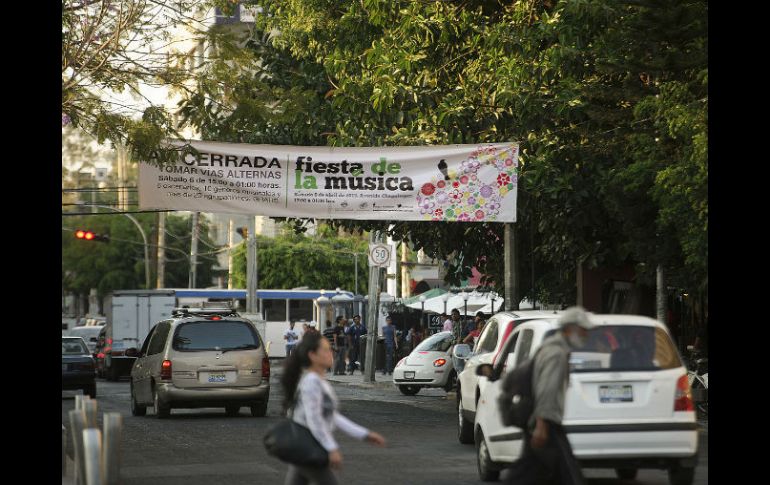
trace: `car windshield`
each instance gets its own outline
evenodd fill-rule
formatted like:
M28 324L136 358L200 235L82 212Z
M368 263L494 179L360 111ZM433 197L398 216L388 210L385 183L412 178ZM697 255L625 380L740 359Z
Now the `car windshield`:
M174 350L183 351L253 349L259 348L260 342L255 330L247 322L227 321L195 321L181 324L177 329L172 345Z
M570 370L576 372L623 371L636 371L670 369L683 366L675 347L668 334L663 329L651 326L633 325L601 325L589 331L586 343L583 347L572 351L570 357Z
M62 355L77 355L90 354L82 339L62 339Z
M441 333L435 334L422 341L413 351L439 351L446 352L452 344L452 334L447 332L448 333Z

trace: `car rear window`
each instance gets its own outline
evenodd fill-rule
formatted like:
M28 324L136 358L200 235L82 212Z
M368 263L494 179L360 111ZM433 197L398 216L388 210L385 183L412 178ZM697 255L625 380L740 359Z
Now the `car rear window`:
M89 352L83 341L80 339L68 339L66 340L62 340L62 355L76 355L89 354Z
M661 328L649 326L621 325L602 325L589 331L587 342L582 348L573 350L570 356L570 370L576 372L623 371L637 371L671 369L683 366L675 347L668 334Z
M172 344L173 350L182 351L230 350L239 349L255 349L260 347L260 340L254 328L246 322L228 321L193 321L183 323L177 327Z
M445 334L435 334L422 341L413 351L447 351L453 340L451 333Z

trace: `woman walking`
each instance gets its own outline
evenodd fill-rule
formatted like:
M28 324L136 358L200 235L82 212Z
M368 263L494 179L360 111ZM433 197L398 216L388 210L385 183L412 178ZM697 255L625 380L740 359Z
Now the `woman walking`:
M353 422L338 412L338 400L332 387L325 379L327 369L333 365L333 353L328 340L319 334L308 334L302 339L286 362L282 382L285 392L284 410L292 410L292 420L308 428L316 439L329 454L329 466L325 468L312 468L289 465L285 485L304 485L308 484L327 485L336 485L338 481L333 470L341 469L342 455L332 433L337 428L356 439L365 440L378 446L385 446L385 439L379 434L369 430Z

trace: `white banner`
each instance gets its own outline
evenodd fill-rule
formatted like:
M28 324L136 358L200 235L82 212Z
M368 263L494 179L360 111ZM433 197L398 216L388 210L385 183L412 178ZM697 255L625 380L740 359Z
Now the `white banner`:
M177 163L160 166L141 162L139 177L139 204L142 209L168 209L272 216L329 219L494 222L516 222L518 146L514 143L412 147L343 148L190 142L199 154L181 155Z

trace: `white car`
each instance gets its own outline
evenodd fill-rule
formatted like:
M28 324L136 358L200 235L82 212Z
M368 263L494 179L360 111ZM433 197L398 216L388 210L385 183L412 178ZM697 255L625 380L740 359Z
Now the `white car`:
M559 312L553 311L525 310L527 311L514 311L497 313L488 319L470 355L467 359L463 370L458 377L457 402L458 428L458 440L465 445L474 443L473 430L477 403L480 395L479 386L479 378L476 374L475 369L478 365L492 363L506 339L517 325L523 322L538 319L554 319L558 317ZM454 348L459 349L460 345Z
M697 425L686 369L665 325L650 318L634 315L589 315L597 327L589 331L589 339L584 347L570 354L570 378L565 400L564 426L575 455L583 468L615 468L620 479L634 479L639 468L667 468L671 485L690 485L693 481L698 449ZM477 409L474 430L479 475L483 481L497 481L501 469L519 458L523 448L521 429L502 425L497 402L503 373L527 360L541 344L544 338L559 330L554 320L529 321L517 326L503 346L500 357L493 365L477 366L477 373L492 372L480 380L481 394Z
M447 389L451 389L455 379L455 373L450 356L448 352L453 343L452 332L447 331L434 334L424 340L406 357L402 359L397 363L393 372L393 382L404 395L416 395L422 387L435 387Z

